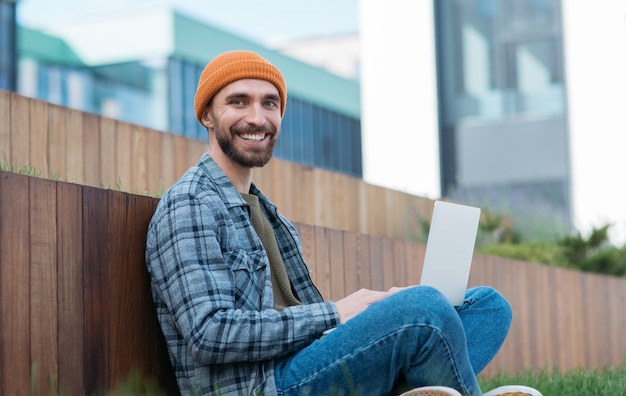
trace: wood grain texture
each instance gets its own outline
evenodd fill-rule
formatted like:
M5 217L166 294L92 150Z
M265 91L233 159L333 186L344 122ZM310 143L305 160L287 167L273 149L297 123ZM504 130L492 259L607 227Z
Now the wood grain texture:
M58 381L58 326L52 325L58 323L58 309L57 290L58 286L57 269L57 248L56 183L48 180L38 179L30 179L29 197L30 259L30 323L31 367L36 368L36 375L33 379L34 388L31 394L40 395L46 395L58 392L56 385Z
M79 394L109 390L128 379L133 369L152 379L172 395L177 391L165 345L152 304L148 276L143 259L147 224L157 204L157 199L114 191L0 172L0 277L0 338L0 391L4 394L17 394L30 387L30 378L36 366L33 394L49 392L49 379L58 374L58 386L53 392ZM626 279L589 274L475 254L470 285L488 285L497 288L510 302L514 312L513 325L502 349L483 374L492 375L501 371L518 372L529 368L540 370L547 366L565 370L581 367L594 368L625 364L626 342L619 335L625 325ZM326 299L338 299L362 287L384 291L385 283L416 284L425 252L422 244L296 223L302 242L302 251L313 272L313 279Z
M59 359L58 364L59 394L79 395L83 393L85 384L84 363L85 333L84 328L84 284L83 261L83 218L82 204L83 187L76 184L58 182L56 191L57 195L57 246L58 312L58 341Z
M84 296L84 331L87 346L84 351L84 359L85 389L89 394L105 390L111 386L110 367L110 324L111 318L109 268L111 257L110 235L108 225L108 212L107 191L91 187L84 187L83 192L82 210L83 218L83 264Z
M11 173L0 172L0 335L0 395L21 395L28 389L31 369L30 332L31 325L30 314L30 269L29 178Z

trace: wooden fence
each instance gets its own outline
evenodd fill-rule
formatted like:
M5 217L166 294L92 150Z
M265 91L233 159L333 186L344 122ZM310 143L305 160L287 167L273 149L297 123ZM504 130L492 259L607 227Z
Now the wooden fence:
M144 263L145 232L158 199L87 186L0 172L0 395L43 394L88 395L115 388L136 369L171 393L175 386L151 301L148 278ZM528 368L551 367L566 370L578 367L593 368L626 364L626 338L622 335L626 324L626 279L589 274L476 254L470 281L471 285L485 284L498 288L511 302L515 316L510 334L501 351L484 373L488 376L499 371L516 372ZM418 283L425 246L416 243L298 223L305 255L316 283L326 299L337 299L362 287L378 289Z
M155 195L162 193L191 166L195 164L207 147L207 143L61 107L0 90L0 158L17 168L28 166L45 175L90 186L118 188L125 191ZM254 180L288 218L302 223L395 238L416 240L423 235L418 217L430 219L432 208L431 200L368 184L357 178L319 169L302 166L274 158L266 167L256 170Z

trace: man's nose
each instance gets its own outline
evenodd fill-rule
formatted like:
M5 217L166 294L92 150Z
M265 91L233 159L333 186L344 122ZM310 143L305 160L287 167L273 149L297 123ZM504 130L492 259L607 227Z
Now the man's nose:
M265 116L263 107L259 103L255 103L250 105L247 112L245 119L248 124L255 125L259 126L265 124Z

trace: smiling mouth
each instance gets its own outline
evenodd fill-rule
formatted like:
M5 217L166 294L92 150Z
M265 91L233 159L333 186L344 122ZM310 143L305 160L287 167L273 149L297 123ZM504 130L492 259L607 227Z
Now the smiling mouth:
M257 142L261 141L265 138L267 134L263 133L264 134L243 134L239 135L242 139L248 141L253 142Z

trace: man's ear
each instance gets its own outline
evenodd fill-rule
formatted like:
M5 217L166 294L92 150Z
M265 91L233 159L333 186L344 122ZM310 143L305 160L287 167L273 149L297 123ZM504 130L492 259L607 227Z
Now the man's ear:
M210 106L206 106L202 113L201 120L202 125L206 127L208 129L212 129L213 127L213 122L210 109Z

